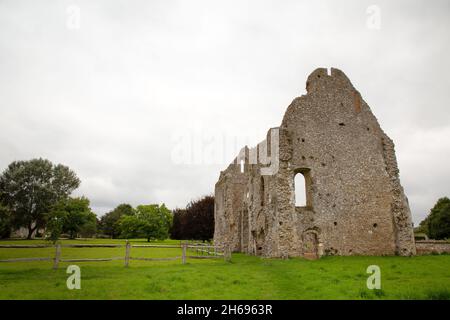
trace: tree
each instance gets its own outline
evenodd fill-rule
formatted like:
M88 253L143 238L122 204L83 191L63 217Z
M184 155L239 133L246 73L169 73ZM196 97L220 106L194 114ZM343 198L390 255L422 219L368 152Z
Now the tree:
M176 208L178 209L173 210L173 222L170 231L170 238L173 239L180 239L178 240L187 239L183 235L185 220L186 222L185 214L186 216L186 210L184 209L180 209Z
M85 235L91 235L96 233L96 215L91 210L89 206L89 199L82 197L79 198L69 198L61 200L55 205L54 205L47 218L48 222L47 230L52 240L54 240L59 233L68 233L71 239L74 239L79 233L84 231Z
M420 223L420 230L426 233L430 239L445 239L450 238L450 199L447 197L445 197L438 199L435 205L430 211L429 215Z
M174 211L173 222L171 233L173 239L188 239L203 240L203 241L212 239L214 235L214 196L205 196L199 199L191 201L187 206L186 209L178 209Z
M62 199L66 198L79 186L80 181L74 172L67 167L61 164L55 165L48 160L39 158L26 161L15 161L10 164L0 177L0 201L10 208L12 215L12 223L15 228L26 227L28 231L27 239L31 239L33 233L39 228L44 227L46 220L45 216L50 210L52 206Z
M79 233L80 236L86 238L90 238L96 235L97 231L98 220L95 214L93 213L89 215L87 220L84 224L80 226Z
M100 228L102 233L110 236L114 239L120 235L120 227L118 222L122 216L130 216L134 215L135 211L131 205L127 204L121 204L113 210L107 213L101 217L100 222Z
M9 209L1 204L0 205L0 239L7 238L10 236L11 232L11 215Z
M59 239L63 231L63 228L65 212L63 211L52 210L48 215L47 217L46 232L46 238L54 243Z
M167 209L165 205L158 206L156 203L152 205L141 205L137 207L137 217L141 222L140 230L142 234L148 241L153 240L163 240L169 238L169 230L172 224L172 216L171 211Z
M128 239L133 238L139 238L141 235L141 227L142 223L141 222L137 217L136 215L123 215L118 222L118 224L120 232L120 237Z
M134 215L125 215L121 217L118 223L120 231L120 236L123 238L132 238L145 237L148 241L157 239L158 240L163 240L169 237L169 230L172 223L172 214L163 203L161 206L154 204L152 205L141 205L137 207Z
M214 196L204 196L198 200L192 201L187 205L186 212L187 222L185 228L189 231L188 235L190 239L203 240L203 241L212 239L214 235Z

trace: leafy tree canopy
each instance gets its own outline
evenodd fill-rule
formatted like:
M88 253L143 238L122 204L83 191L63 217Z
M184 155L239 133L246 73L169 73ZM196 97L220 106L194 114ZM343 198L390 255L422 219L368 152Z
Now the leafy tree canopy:
M120 234L122 238L132 238L143 237L147 239L147 241L154 240L163 240L169 238L169 232L172 222L172 215L170 210L163 204L160 206L156 204L149 205L141 205L137 207L134 215L124 215L119 221L119 228L121 232Z
M100 226L102 234L108 235L114 238L119 236L121 231L120 229L119 220L124 216L131 216L135 214L135 210L131 205L127 204L121 204L113 210L107 213L101 217L100 222Z
M212 239L214 234L214 197L208 195L196 200L191 201L187 206L186 209L178 209L174 211L173 224L171 231L171 235L173 239L186 239L203 240L203 241Z
M91 210L89 206L89 199L82 197L78 198L68 198L61 200L55 205L54 205L47 218L48 222L47 229L49 233L49 237L54 241L58 233L68 233L71 239L75 238L82 231L86 232L85 236L89 236L95 234L96 230L96 215Z
M173 239L178 239L180 240L187 239L189 238L184 235L185 231L186 213L186 209L182 209L176 208L178 209L173 210L173 221L172 226L170 230L170 238Z
M416 231L425 232L429 238L434 239L446 239L450 238L450 198L446 197L438 199L435 205L430 211L429 215L422 221Z
M170 209L169 211L163 203L161 206L155 204L151 205L141 205L137 207L137 212L136 217L142 222L141 229L143 235L148 241L153 240L163 240L169 238L169 230L171 226L172 222L172 215Z
M1 204L0 205L0 239L9 237L11 232L11 215L9 209Z
M69 196L74 189L78 188L80 181L74 172L66 166L60 164L56 165L52 164L49 160L39 158L26 161L13 161L0 176L0 201L4 204L8 206L11 211L12 225L17 228L22 227L28 228L28 239L30 239L34 231L39 228L44 226L46 221L45 216L57 202Z

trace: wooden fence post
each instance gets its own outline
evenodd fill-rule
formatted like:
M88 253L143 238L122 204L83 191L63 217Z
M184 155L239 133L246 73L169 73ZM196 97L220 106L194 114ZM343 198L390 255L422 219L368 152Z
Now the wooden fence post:
M185 264L186 262L186 257L187 245L185 242L182 246L182 264Z
M60 257L61 255L61 246L58 242L58 244L56 244L56 248L53 267L54 270L58 269Z
M129 262L130 256L131 245L127 239L126 244L125 261L125 267L128 267L129 266Z

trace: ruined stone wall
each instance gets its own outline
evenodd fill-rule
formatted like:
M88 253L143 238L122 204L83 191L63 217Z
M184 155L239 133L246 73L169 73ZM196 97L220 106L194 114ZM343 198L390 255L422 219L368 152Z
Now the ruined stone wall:
M421 255L428 254L435 254L450 253L450 243L446 241L440 240L426 240L424 241L416 241L416 246L417 254Z
M216 244L223 245L227 245L233 251L240 251L242 234L241 228L242 224L241 218L243 205L245 187L248 179L246 173L241 173L238 165L230 165L225 171L221 172L220 178L215 187L215 229L214 240Z
M269 130L267 137L255 150L246 148L222 174L216 185L216 227L214 239L216 243L230 246L233 250L271 257L297 256L316 257L325 254L349 255L356 254L368 255L415 254L415 249L410 212L406 197L400 184L393 142L382 130L367 104L341 71L332 68L329 75L326 69L317 69L307 78L307 94L295 99L287 109L280 127ZM306 206L295 207L295 174L302 174L306 181ZM276 170L269 174L263 172L262 168L273 167L276 162ZM275 146L272 134L276 132L278 135ZM243 173L240 167L240 159L245 163ZM252 160L257 154L257 162Z

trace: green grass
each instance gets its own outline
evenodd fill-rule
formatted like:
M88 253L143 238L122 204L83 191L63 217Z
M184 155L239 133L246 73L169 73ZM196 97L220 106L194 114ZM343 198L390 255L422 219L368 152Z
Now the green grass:
M450 255L438 255L407 257L365 257L361 256L341 257L327 257L314 261L297 258L285 260L267 259L241 254L234 254L230 263L221 259L213 260L188 260L187 265L182 265L180 260L159 262L131 261L129 268L123 268L123 261L71 263L61 263L60 268L54 272L51 262L38 262L0 263L0 299L450 299ZM124 256L124 248L62 248L63 258L91 258ZM32 249L0 249L0 259L19 257L42 257L54 255L54 248ZM131 255L145 257L167 257L181 255L181 249L143 249L133 248ZM81 290L68 290L66 286L67 276L66 269L69 264L75 264L81 267ZM366 286L367 275L366 268L370 265L378 265L381 269L381 290L369 290ZM62 243L125 243L121 240L97 239L95 240L66 240ZM20 240L16 241L1 241L2 244L44 243L38 240L31 241ZM163 244L179 244L179 241L169 241ZM133 240L132 243L145 243L145 240Z

